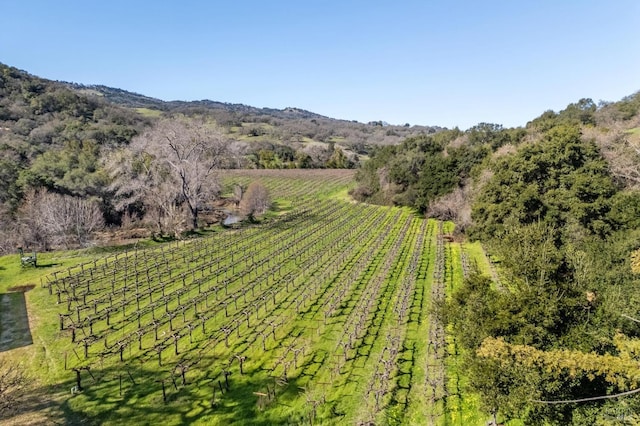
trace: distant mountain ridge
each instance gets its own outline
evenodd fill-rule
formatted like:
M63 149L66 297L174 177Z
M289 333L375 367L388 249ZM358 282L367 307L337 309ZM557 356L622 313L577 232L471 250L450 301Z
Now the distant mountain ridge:
M252 114L269 115L276 118L287 119L323 119L341 121L350 121L348 120L338 119L329 117L299 108L293 107L289 107L282 109L270 108L266 107L262 108L255 107L243 104L222 102L206 99L194 101L182 101L178 100L166 101L122 89L110 87L102 85L88 85L70 82L60 82L68 87L76 91L90 95L97 95L102 97L108 101L123 106L133 108L149 108L167 111L189 107L198 107L210 109L219 109L228 111Z
M436 133L446 129L438 126L405 125L392 125L382 119L363 123L357 121L329 117L296 107L289 107L282 109L266 107L260 108L243 104L215 101L207 99L194 101L182 101L178 100L166 101L122 89L96 84L89 85L78 83L58 81L56 83L82 96L99 100L112 105L130 110L134 110L146 116L179 114L192 115L205 115L213 119L224 128L230 137L253 142L252 146L259 150L259 143L268 144L263 148L272 149L268 146L285 144L316 143L327 144L334 143L354 153L365 155L375 146L398 144L407 137Z

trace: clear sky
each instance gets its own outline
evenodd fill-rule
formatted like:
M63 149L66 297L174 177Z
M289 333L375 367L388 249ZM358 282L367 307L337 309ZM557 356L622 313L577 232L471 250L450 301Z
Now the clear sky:
M396 124L405 123L467 128L480 122L498 123L508 127L522 125L549 109L557 111L582 98L615 101L640 90L640 0L421 0L367 1L353 0L212 0L206 1L122 0L88 1L56 0L0 0L0 61L45 78L116 87L165 100L212 100L275 108L297 107L336 118L362 121L381 120Z

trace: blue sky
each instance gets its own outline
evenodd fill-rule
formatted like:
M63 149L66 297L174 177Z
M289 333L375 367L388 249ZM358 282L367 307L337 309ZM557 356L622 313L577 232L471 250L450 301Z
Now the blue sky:
M392 1L303 1L217 1L56 1L3 0L0 12L0 61L45 78L117 87L166 100L192 100L205 99L274 108L298 107L328 116L365 122L370 120L467 128L483 121L518 127L549 109L559 110L584 97L612 102L640 90L640 1L630 0Z

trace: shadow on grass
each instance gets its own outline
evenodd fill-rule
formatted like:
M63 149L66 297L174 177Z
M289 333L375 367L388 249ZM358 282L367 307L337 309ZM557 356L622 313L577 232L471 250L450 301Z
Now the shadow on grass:
M62 264L58 263L41 263L41 262L36 265L36 268L49 268L59 266Z
M194 366L192 371L187 371L185 384L180 374L173 375L155 362L141 364L135 363L80 371L81 392L74 393L77 382L76 371L67 370L68 379L54 386L46 386L26 391L12 412L0 412L0 423L19 424L23 416L46 417L46 422L41 421L33 424L97 425L106 423L134 425L143 424L211 424L228 425L235 424L265 426L276 424L301 424L309 413L293 411L290 403L299 397L301 391L295 379L277 388L275 399L263 396L269 388L272 392L277 386L271 376L241 375L236 368L226 381L219 367L214 371L204 368L200 370ZM204 360L205 364L220 361Z
M18 390L19 394L12 393L13 403L4 410L0 410L0 424L7 425L23 425L27 424L36 425L44 424L67 425L91 425L91 421L83 421L75 420L67 421L65 414L60 411L61 404L66 395L62 389L68 389L72 384L65 383L57 386L31 386Z
M29 324L24 289L22 291L0 294L0 352L2 352L21 347L27 346L33 344L33 341ZM24 286L27 287L34 288L29 286Z
M25 272L31 270L32 268L35 269L49 268L59 266L61 265L61 263L43 262L38 261L35 265L22 265L20 270L21 272ZM0 270L5 269L4 267L0 267Z
M280 213L285 212L291 210L291 207L288 205L284 205L286 204L281 201L277 200L272 202L269 211L275 213Z
M152 240L157 243L163 243L172 242L176 240L175 236L167 235L158 235L154 234L152 237Z

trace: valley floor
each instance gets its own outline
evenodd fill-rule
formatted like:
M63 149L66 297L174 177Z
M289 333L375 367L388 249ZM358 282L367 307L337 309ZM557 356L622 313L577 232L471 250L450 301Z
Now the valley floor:
M235 172L227 178L229 183L261 179L282 211L262 223L235 230L219 230L208 237L100 256L87 252L42 254L42 267L21 269L13 257L0 258L0 303L11 299L12 310L0 316L0 337L13 333L13 344L1 342L0 365L19 364L29 379L28 390L0 419L11 424L72 423L87 424L349 424L484 424L487 417L479 413L476 398L465 394L455 344L434 314L434 308L474 268L491 275L491 267L479 245L452 240L452 224L423 219L410 210L352 203L345 194L352 175L334 172ZM28 327L12 325L8 318L25 319L16 293L7 292L10 286L36 283L36 287L21 294L28 313Z

